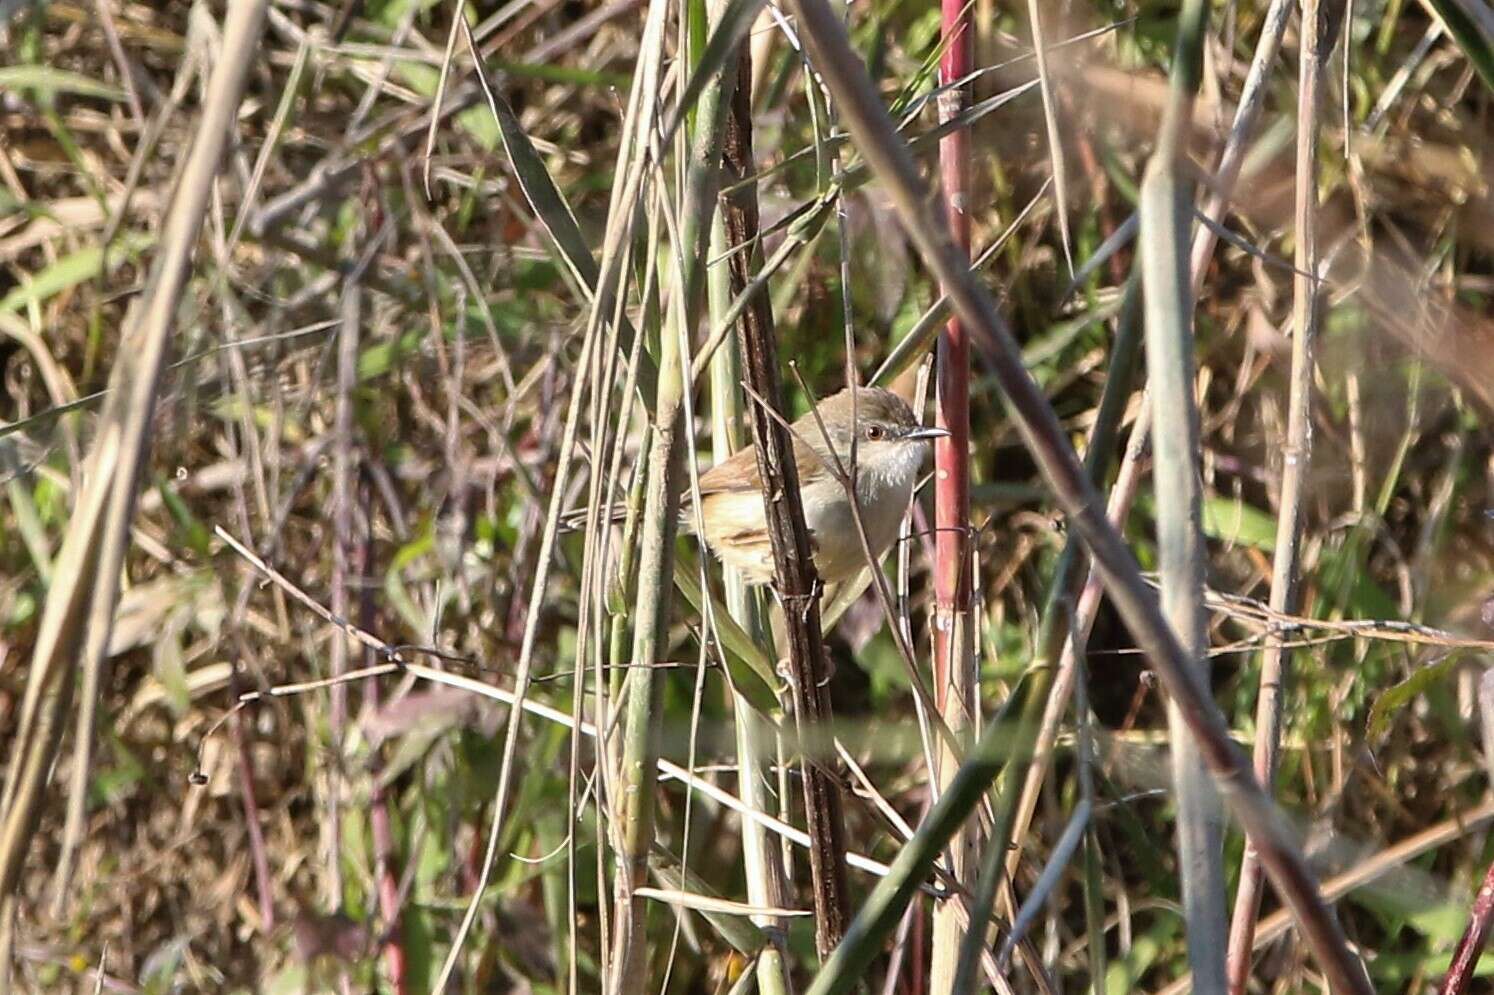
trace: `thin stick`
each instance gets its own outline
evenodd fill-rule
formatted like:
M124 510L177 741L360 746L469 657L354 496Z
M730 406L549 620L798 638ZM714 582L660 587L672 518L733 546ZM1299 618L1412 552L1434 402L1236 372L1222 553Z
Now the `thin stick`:
M1322 316L1321 283L1312 277L1318 265L1316 221L1321 75L1326 53L1321 52L1321 20L1318 0L1301 0L1295 223L1295 262L1292 347L1287 426L1268 609L1283 613L1296 611L1304 497L1310 454L1311 398L1313 387L1313 348ZM1283 689L1291 663L1279 633L1269 631L1262 659L1256 714L1256 734L1253 759L1255 775L1269 791L1276 775L1282 721ZM1230 995L1243 995L1249 979L1253 938L1265 877L1256 849L1248 841L1243 854L1229 937L1227 973Z
M768 402L749 406L775 568L774 590L783 607L795 718L801 731L830 722L831 712L826 678L827 664L820 625L819 582L812 559L790 434L767 413L781 411L780 371L770 303L759 294L743 313L739 327L743 372L754 393ZM839 943L849 921L849 898L845 875L845 833L837 780L815 759L803 753L801 782L811 839L811 869L816 917L816 946L823 961ZM752 170L751 53L744 46L738 58L738 80L729 115L725 149L726 169L737 178L747 176ZM729 243L737 246L754 240L759 225L756 184L746 184L729 196L722 205ZM735 286L746 286L752 254L736 253L731 262Z

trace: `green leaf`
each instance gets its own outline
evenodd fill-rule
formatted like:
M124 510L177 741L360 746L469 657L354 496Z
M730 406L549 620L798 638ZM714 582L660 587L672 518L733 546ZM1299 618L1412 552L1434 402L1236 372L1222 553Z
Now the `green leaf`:
M156 474L156 487L164 506L171 515L179 529L179 534L176 538L183 542L202 559L211 558L211 534L208 528L191 510L164 475Z
M1458 0L1429 0L1430 5L1441 19L1469 62L1488 88L1494 91L1494 51L1491 47L1491 40L1484 35L1476 21L1469 15Z
M145 783L147 776L146 767L138 755L121 739L111 732L106 734L102 733L109 739L109 751L106 755L112 757L113 762L107 767L99 769L92 779L89 792L91 806L106 806L115 804L134 796L137 788Z
M408 331L391 341L377 343L361 351L358 360L358 377L360 384L386 375L399 366L402 361L418 351L422 338L422 333L414 331Z
M163 689L166 704L174 717L180 719L190 708L191 700L185 661L180 642L181 634L178 625L168 625L152 646L152 673Z
M1202 527L1206 536L1237 546L1246 546L1268 552L1274 549L1276 521L1272 515L1240 500L1221 496L1211 496L1204 499L1202 507Z
M99 276L104 270L106 263L111 269L154 243L155 237L147 233L131 232L120 235L105 258L103 247L95 246L84 248L63 257L36 275L30 282L13 289L0 300L0 313L18 311L34 303L39 304L64 291Z
M406 954L406 970L412 991L429 992L436 981L436 970L439 966L434 950L435 933L428 908L420 904L410 903L405 906L401 914L401 928Z
M1417 669L1407 678L1386 691L1377 698L1371 709L1367 725L1366 739L1374 740L1383 735L1393 714L1407 705L1416 697L1453 673L1461 654L1453 651L1441 659Z
M407 626L414 632L422 632L428 624L425 614L407 590L403 575L404 570L434 550L434 524L427 519L414 536L397 550L391 561L385 576L384 590L387 597Z
M725 652L727 667L737 690L766 716L777 709L777 699L772 689L779 684L772 660L732 618L724 606L713 597L712 608L716 634ZM703 598L699 582L699 566L695 557L682 550L675 557L675 583L677 588L698 612L703 612Z
M8 91L31 89L49 97L59 92L123 102L127 94L121 89L101 82L81 74L44 65L19 65L0 68L0 90Z

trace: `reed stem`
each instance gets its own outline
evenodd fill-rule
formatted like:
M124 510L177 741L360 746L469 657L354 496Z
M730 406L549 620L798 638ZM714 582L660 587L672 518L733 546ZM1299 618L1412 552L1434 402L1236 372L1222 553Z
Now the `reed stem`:
M1271 610L1284 613L1296 612L1305 489L1310 456L1313 377L1313 347L1322 318L1321 285L1314 275L1318 272L1316 219L1321 75L1327 53L1323 51L1319 0L1301 0L1295 213L1295 260L1292 343L1287 425L1269 600ZM1283 693L1291 659L1278 632L1269 632L1263 653L1256 711L1256 734L1253 759L1255 775L1269 792L1274 784L1282 722ZM1242 860L1228 944L1227 974L1230 993L1243 995L1248 983L1256 921L1264 884L1264 873L1257 850L1247 841Z
M803 513L791 439L782 421L781 378L771 305L759 294L742 315L738 329L745 383L761 402L749 405L775 568L774 591L782 607L795 720L803 743L805 732L828 725L832 717L827 686L828 668L820 622L820 590ZM807 826L811 840L811 872L816 919L816 947L824 961L840 942L849 919L849 900L845 872L845 831L837 778L818 759L801 751L803 792ZM729 243L735 248L755 241L759 227L756 183L739 183L753 174L750 52L743 50L738 59L738 80L726 136L726 167L733 183L738 184L723 205ZM735 252L731 259L733 287L741 290L750 278L749 267L760 261L760 250Z
M934 700L940 716L958 740L979 728L978 684L974 651L972 561L970 538L970 425L969 412L970 338L962 318L952 313L939 334L935 375L936 424L950 433L934 442L935 535L933 641ZM971 84L957 85L972 70L973 32L966 0L941 0L941 58L938 81L943 90L937 104L941 124L956 118L971 105ZM942 209L956 254L968 265L971 241L970 196L970 130L956 129L939 140ZM953 991L963 933L957 902L947 901L935 906L930 965L930 991L936 995ZM967 827L956 833L949 842L949 867L956 880L964 885L974 862L975 832ZM936 748L934 778L940 792L952 781L960 760L942 739Z

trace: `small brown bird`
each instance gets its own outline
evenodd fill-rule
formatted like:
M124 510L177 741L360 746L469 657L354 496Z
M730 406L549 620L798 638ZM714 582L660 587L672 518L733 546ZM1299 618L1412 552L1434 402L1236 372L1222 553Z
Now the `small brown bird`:
M850 579L867 563L846 489L836 476L834 453L849 472L852 437L857 439L857 498L871 551L878 559L893 543L932 439L948 435L945 429L921 426L907 403L899 395L880 388L856 387L854 412L850 388L821 400L816 410L794 421L793 451L800 484L800 494L817 572L828 585ZM705 542L722 562L741 571L749 584L769 583L775 572L754 445L747 447L699 476ZM686 520L693 528L695 516L687 513Z

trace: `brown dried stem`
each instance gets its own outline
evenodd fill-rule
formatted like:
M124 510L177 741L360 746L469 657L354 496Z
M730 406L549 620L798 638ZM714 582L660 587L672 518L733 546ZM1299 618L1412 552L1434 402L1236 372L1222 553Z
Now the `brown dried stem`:
M772 413L782 411L780 370L770 302L759 294L743 313L738 327L744 377L752 393L763 400L750 404L752 429L763 487L767 524L775 561L775 592L783 607L795 718L801 732L830 722L831 710L827 686L828 670L820 622L820 583L813 564L789 432ZM842 807L836 778L806 753L803 758L802 786L811 845L811 867L816 917L816 946L823 961L838 944L849 920L849 902L845 871L845 843ZM751 107L751 55L745 48L738 59L738 80L728 120L724 154L729 179L736 182L753 174ZM722 204L729 247L753 243L759 230L756 183L747 183L734 190ZM756 253L737 252L730 259L734 292L746 286Z

